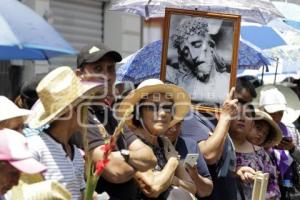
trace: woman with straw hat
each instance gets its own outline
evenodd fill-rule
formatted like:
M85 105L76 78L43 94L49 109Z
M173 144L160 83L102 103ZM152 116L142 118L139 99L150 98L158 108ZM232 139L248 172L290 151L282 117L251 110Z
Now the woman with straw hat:
M252 130L247 134L247 140L251 143L257 146L261 146L265 148L266 149L268 149L277 145L281 142L282 135L281 131L279 127L271 117L270 115L263 111L257 110L256 108L255 113L256 117L253 119L254 123Z
M244 112L245 107L240 109L239 115L240 114L239 118L231 121L229 132L231 137L234 144L237 160L237 174L239 178L238 185L238 200L243 199L251 199L253 187L254 178L256 171L261 171L264 173L269 173L269 179L266 196L266 200L274 200L280 198L280 192L277 179L277 175L276 168L272 162L268 154L263 147L273 146L279 143L281 139L281 132L279 128L269 115L266 113L255 109L255 118L249 114L254 115L254 112ZM261 133L261 131L266 132L266 136L262 137L262 141L260 143L261 147L255 145L251 143L247 140L248 133L255 127L257 121L261 121L265 122L266 127L264 127L262 131L260 127L257 127Z
M182 165L178 160L178 154L169 140L163 136L167 130L178 122L182 120L189 110L190 106L190 99L187 93L181 88L171 84L165 84L161 81L156 79L149 79L141 83L136 90L134 90L128 95L124 99L119 106L117 112L117 117L122 117L126 111L132 107L134 107L133 115L127 119L126 123L130 129L134 131L143 141L143 142L151 147L158 161L158 163L155 168L146 172L137 172L135 177L140 186L142 192L139 199L149 199L153 198L160 199L170 199L174 198L179 199L192 199L196 189L194 184Z
M32 113L28 120L29 127L36 128L49 124L49 128L45 130L43 134L29 137L29 144L33 154L36 159L47 166L48 170L42 174L46 180L56 180L72 193L72 199L82 199L82 193L85 189L84 174L84 161L81 153L76 146L70 144L70 139L73 134L80 129L80 104L95 92L101 92L103 87L100 83L88 82L80 81L70 67L59 67L54 70L45 76L37 86L37 91L39 99L32 108Z

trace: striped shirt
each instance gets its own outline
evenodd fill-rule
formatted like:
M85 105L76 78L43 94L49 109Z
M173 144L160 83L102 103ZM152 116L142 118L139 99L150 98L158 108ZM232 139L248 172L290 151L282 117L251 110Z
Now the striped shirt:
M29 147L32 153L34 158L46 166L47 166L47 170L43 174L45 180L56 180L69 190L72 195L72 199L76 200L81 199L81 191L85 190L84 171L84 161L82 156L78 148L73 145L74 152L73 161L68 157L62 145L47 134L43 133L44 134L33 136L28 138Z

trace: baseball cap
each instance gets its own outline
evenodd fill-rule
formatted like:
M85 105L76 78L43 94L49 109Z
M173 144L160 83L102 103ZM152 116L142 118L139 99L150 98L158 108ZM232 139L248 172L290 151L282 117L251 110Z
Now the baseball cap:
M1 129L0 132L0 160L5 161L6 161L14 167L22 172L29 174L33 174L42 172L46 170L46 167L42 164L34 159L31 154L29 150L26 138L21 134L15 131L8 129Z
M106 55L111 57L114 61L119 62L122 60L122 56L116 51L112 50L106 46L102 43L98 43L100 44L91 44L86 46L82 48L78 56L77 57L77 67L80 68L85 63L93 63L99 60L104 56Z
M286 109L287 103L285 98L283 94L276 88L272 88L272 89L261 91L260 96L259 103L259 107L264 109L265 110L269 113L274 113L280 111L285 111Z
M0 121L2 121L10 119L17 117L28 117L30 114L31 113L30 110L22 109L18 107L10 100L6 97L4 96L0 96L0 108L1 112L0 113Z

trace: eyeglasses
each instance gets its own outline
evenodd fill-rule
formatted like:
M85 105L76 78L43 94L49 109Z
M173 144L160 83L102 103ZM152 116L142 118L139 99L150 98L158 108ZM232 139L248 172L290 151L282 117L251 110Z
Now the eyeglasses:
M140 108L145 109L152 112L160 112L158 111L162 110L167 113L171 113L173 112L173 108L174 108L172 103L161 103L147 102L149 103L144 103L140 105Z

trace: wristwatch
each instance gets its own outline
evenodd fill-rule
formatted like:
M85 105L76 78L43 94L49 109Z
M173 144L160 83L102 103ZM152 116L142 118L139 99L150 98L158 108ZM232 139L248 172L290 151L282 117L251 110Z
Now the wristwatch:
M130 157L129 150L125 149L122 149L120 152L123 157L126 163L127 162L128 163Z

